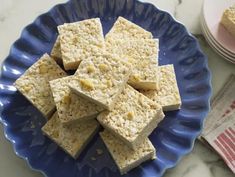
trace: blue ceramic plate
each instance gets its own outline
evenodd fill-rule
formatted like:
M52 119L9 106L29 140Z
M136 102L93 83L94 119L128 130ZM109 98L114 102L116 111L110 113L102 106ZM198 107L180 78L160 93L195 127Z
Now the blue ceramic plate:
M152 32L155 38L159 38L160 42L160 65L169 64L174 64L179 88L183 103L181 110L177 111L167 112L165 118L151 135L150 138L157 150L158 159L147 162L125 175L127 177L154 177L161 176L167 168L174 167L181 157L191 151L196 137L197 137L202 129L204 119L208 112L209 106L209 99L211 94L210 75L207 65L207 59L200 49L199 45L196 39L189 34L183 25L177 22L167 13L158 9L152 5L134 0L73 0L63 4L57 5L48 12L40 16L31 24L26 27L23 31L20 38L12 45L9 55L3 63L0 81L0 94L1 122L3 123L6 137L12 142L16 154L27 160L29 164L33 169L41 171L45 176L52 177L118 177L119 173L113 161L104 146L100 138L97 135L78 159L74 160L67 155L55 144L43 135L40 129L44 125L45 121L41 114L18 92L12 84L19 77L43 54L50 51L57 36L57 26L66 22L72 22L95 17L100 17L102 22L104 33L107 33L118 16L122 16L141 26L147 30ZM96 156L96 148L104 149L104 154L96 157L98 160L91 160L91 156Z

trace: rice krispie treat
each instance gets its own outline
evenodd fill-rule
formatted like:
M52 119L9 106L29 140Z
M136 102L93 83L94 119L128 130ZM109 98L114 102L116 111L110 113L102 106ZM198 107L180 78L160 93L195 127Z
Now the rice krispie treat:
M176 76L175 75L174 67L171 63L171 65L167 65L161 66L159 67L160 73L160 80L159 84L160 88L159 90L147 90L149 91L144 90L140 90L140 92L155 102L161 105L162 106L164 111L168 111L175 110L179 109L181 105L181 99L179 91L177 84Z
M55 105L49 84L49 81L52 80L63 77L67 75L57 64L49 55L45 54L27 70L25 72L21 77L16 80L14 84L18 91L19 91L39 110L47 119L53 113L55 109Z
M63 63L65 70L76 70L78 67L81 61L95 55L103 53L105 49L104 37L103 36L102 26L99 18L92 18L94 19L90 19L77 22L73 23L66 23L63 25L58 26L58 29L60 37L60 43Z
M114 53L121 57L130 58L134 60L140 60L144 58L153 59L155 59L157 63L158 61L157 62L158 57L159 45L159 40L157 39L118 39L112 40L114 39L108 39L110 40L106 40L105 43L106 51L110 53Z
M64 124L74 123L76 121L80 121L92 119L96 118L99 112L105 110L101 107L79 96L73 92L72 92L68 86L68 83L72 80L74 76L66 76L68 77L61 78L51 81L50 80L50 84L57 110L60 122Z
M140 144L141 144L144 139L156 128L158 123L161 121L164 116L161 106L155 103L140 93L130 86L126 84L126 86L122 93L118 96L118 101L115 105L114 109L111 111L104 111L98 115L97 119L101 125L112 133L117 137L122 140L125 144L134 149Z
M143 89L154 90L159 88L159 72L157 64L155 60L143 59L144 60L133 62L131 63L133 67L133 74L129 76L128 84L129 84L136 89Z
M150 39L153 37L151 33L145 30L139 26L133 23L122 17L118 17L118 18L109 32L106 34L105 39L105 40L114 39L124 39L129 38L146 39Z
M234 5L225 10L222 16L221 23L234 37L235 39L235 3Z
M79 67L75 74L76 78L70 81L69 85L72 90L79 95L85 98L106 109L111 110L117 100L118 95L122 92L131 72L131 67L129 63L122 60L118 57L113 55L107 54L103 54L105 55L100 55L94 56L89 59L83 60L79 66Z
M159 79L158 66L157 68L158 62L158 39L121 39L113 40L109 39L111 40L106 40L106 51L117 54L120 58L127 58L128 60L131 64L133 66L132 73L128 81L128 83L132 86L137 89L158 89L159 87Z
M62 125L59 120L57 112L55 112L51 119L42 127L42 131L52 140L57 144L65 151L74 158L76 159L82 151L90 141L99 129L99 125L97 121L95 120L90 120L86 122L84 122L80 124L74 124L67 126Z
M142 143L134 150L130 148L124 143L118 139L105 129L104 131L100 133L100 135L110 153L116 164L121 174L125 174L126 173L132 169L139 166L142 163L148 160L152 160L156 158L156 151L154 147L148 138L143 139Z
M60 41L59 36L58 36L55 42L50 54L53 59L56 59L54 60L60 64L62 64L62 58L60 45Z

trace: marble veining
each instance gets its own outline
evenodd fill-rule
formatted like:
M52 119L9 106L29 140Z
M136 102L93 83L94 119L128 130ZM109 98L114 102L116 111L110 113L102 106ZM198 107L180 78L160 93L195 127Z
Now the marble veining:
M9 14L10 9L12 9L12 1L11 0L7 1L8 0L1 0L4 2L1 2L0 11L0 24L5 21L5 20Z
M185 25L189 31L197 37L203 50L208 57L209 66L212 73L212 78L213 94L216 94L223 85L225 80L232 72L235 73L235 66L224 60L213 51L206 42L204 38L201 34L200 23L201 8L204 0L140 0L145 2L149 2L155 5L159 8L169 12L179 21ZM47 0L34 1L26 0L1 0L0 5L0 62L7 56L10 46L18 37L23 27L32 22L38 15L47 11L55 4L66 2L66 0L55 0L51 1ZM177 166L169 170L165 173L164 177L199 177L197 176L206 177L233 177L234 175L228 168L220 157L215 152L198 141L196 141L193 151L182 159ZM43 175L30 169L24 160L19 159L14 153L12 146L4 137L3 134L2 126L0 126L0 153L1 157L0 162L0 176L19 177L17 176L32 177L42 177ZM223 70L223 72L219 71Z
M165 10L171 13L175 18L186 26L191 33L196 34L202 34L200 27L200 20L199 20L201 9L203 2L203 0L158 0L148 0L146 1L150 2L155 5L161 9ZM147 0L143 0L141 1L145 1ZM193 6L193 11L192 9Z
M220 157L211 149L205 146L205 145L198 141L196 141L195 146L192 152L181 160L181 161L175 168L168 170L164 176L165 177L199 177L197 176L206 177L233 177L234 175L228 168Z

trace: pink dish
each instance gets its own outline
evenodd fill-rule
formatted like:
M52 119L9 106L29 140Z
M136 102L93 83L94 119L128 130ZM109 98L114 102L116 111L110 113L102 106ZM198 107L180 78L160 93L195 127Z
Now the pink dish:
M205 0L204 2L203 11L205 22L209 30L209 31L215 40L225 49L230 53L233 55L235 54L235 37L232 36L220 23L221 18L224 10L229 7L235 4L235 0Z

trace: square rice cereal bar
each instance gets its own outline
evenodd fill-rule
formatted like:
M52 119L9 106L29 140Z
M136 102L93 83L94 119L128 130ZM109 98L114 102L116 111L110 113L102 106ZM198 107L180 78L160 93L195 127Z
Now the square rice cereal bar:
M126 173L132 169L139 166L142 163L148 160L152 160L156 158L156 151L154 147L148 138L143 139L142 143L134 150L130 148L124 143L118 139L105 129L104 131L100 133L100 135L104 143L111 155L117 166L119 170L122 175Z
M106 34L105 39L106 40L113 38L114 39L121 39L132 38L145 39L149 39L153 38L152 34L141 27L133 23L122 17L118 17L118 18L109 32Z
M130 39L126 38L128 39L114 39L116 40L110 39L105 41L106 49L106 51L110 53L114 53L121 57L131 58L131 59L139 61L140 60L144 58L149 59L155 59L158 65L159 40L157 39Z
M58 36L55 42L50 54L53 59L55 59L56 62L60 64L62 64L62 57L60 45L60 41L59 36Z
M158 39L120 39L115 40L109 39L111 40L106 40L106 49L109 53L113 53L117 54L120 58L127 58L128 60L132 65L133 66L132 73L128 81L128 83L136 89L158 89L159 87L159 81L158 62Z
M103 53L105 49L104 37L103 36L102 26L99 18L92 18L94 19L90 19L77 22L73 23L66 23L63 25L58 26L58 29L60 37L60 43L63 63L65 70L76 70L78 67L81 61L95 55Z
M136 89L143 89L154 90L159 88L159 70L157 64L155 60L143 59L141 61L132 63L133 69L133 73L130 77L128 81L128 85L129 84Z
M224 26L227 31L235 38L235 4L233 1L233 5L224 10L223 15L222 15L220 23Z
M175 75L174 67L171 63L171 65L167 65L161 66L159 67L160 73L160 75L159 90L141 90L139 91L155 102L161 105L162 106L164 111L168 111L180 109L181 103L181 99L179 91L177 84L176 76Z
M57 110L60 122L63 124L69 124L81 121L84 121L96 118L96 117L100 112L104 110L103 108L79 96L70 90L68 83L72 80L74 76L66 76L68 77L61 78L54 80L50 81L50 84Z
M124 142L125 144L134 149L140 144L142 143L143 139L147 138L154 129L156 128L158 123L163 119L164 115L162 111L162 107L149 99L140 93L130 86L126 84L126 86L122 93L118 96L118 101L115 105L114 109L111 111L104 111L98 115L97 119L101 125L112 133L118 138Z
M25 72L21 77L16 80L14 84L18 91L20 91L38 110L47 118L51 116L55 109L55 105L49 84L49 81L52 80L63 77L67 75L57 64L49 55L45 54L27 70Z
M51 119L42 127L42 131L52 140L61 147L61 148L75 159L79 156L82 151L98 131L99 129L99 125L97 121L96 120L92 120L78 124L74 124L67 126L62 125L59 120L57 112L55 112Z
M76 78L73 79L69 84L70 87L74 92L83 97L106 109L111 110L116 102L119 95L122 92L131 72L131 67L129 63L122 60L118 57L114 55L106 54L94 56L89 59L82 61L78 69L75 74Z

